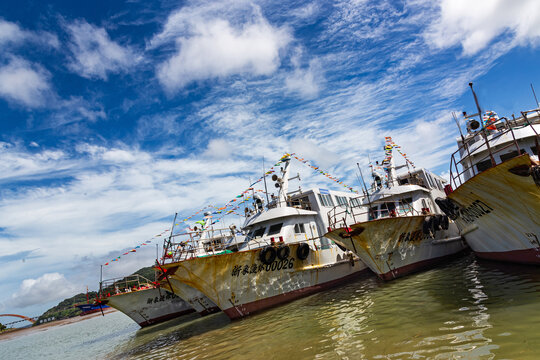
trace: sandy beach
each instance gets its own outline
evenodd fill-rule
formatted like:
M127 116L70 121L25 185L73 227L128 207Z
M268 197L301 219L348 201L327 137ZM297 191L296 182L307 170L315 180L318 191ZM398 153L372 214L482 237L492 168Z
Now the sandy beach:
M33 333L46 331L52 327L61 326L78 322L82 321L98 316L102 316L101 312L91 314L82 316L78 316L71 318L60 320L50 322L39 325L26 328L16 329L2 333L0 335L0 341L12 339L16 337L32 334ZM117 311L113 308L108 308L103 310L103 313L106 314Z

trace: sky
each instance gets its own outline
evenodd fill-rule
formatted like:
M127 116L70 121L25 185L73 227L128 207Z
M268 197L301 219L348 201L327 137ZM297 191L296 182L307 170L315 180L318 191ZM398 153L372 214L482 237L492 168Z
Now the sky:
M368 159L383 159L384 136L391 136L415 164L446 177L458 130L452 118L452 112L477 112L467 84L473 82L483 108L506 116L536 107L529 84L539 86L540 3L536 0L457 0L255 1L90 1L24 1L0 3L0 312L37 316L64 298L98 286L101 265L169 228L176 212L183 219L208 204L220 206L238 194L262 174L264 158L268 168L286 152L294 152L358 189L356 162L367 172ZM104 278L119 277L152 263L157 249L150 244L104 268ZM303 188L313 186L343 189L299 163L293 163L293 172L301 173Z

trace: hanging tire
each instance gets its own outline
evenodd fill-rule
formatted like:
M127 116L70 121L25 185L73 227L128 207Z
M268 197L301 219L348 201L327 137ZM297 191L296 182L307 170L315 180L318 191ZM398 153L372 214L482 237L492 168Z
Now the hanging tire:
M424 218L422 225L422 230L423 234L427 235L430 234L431 230L432 222L432 217L430 216L428 216Z
M441 215L439 214L434 217L434 223L433 227L434 231L437 231L442 230L442 224L444 215Z
M305 260L308 256L310 251L310 249L307 243L300 243L297 249L296 254L297 258L301 260Z
M442 225L441 225L443 230L448 230L449 228L449 220L448 216L443 216L442 221Z
M284 260L288 258L290 254L290 250L289 246L285 245L281 245L283 246L278 247L277 252L277 258L281 260Z
M268 265L272 264L274 261L277 255L276 249L274 247L270 246L265 246L267 247L263 248L259 254L259 259L263 264Z

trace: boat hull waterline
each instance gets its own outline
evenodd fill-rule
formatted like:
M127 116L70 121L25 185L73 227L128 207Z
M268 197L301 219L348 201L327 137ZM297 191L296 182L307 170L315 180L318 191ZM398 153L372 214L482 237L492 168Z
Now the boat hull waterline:
M364 263L383 280L390 280L437 265L447 258L463 252L466 246L459 233L455 224L450 223L448 229L436 231L434 238L423 233L423 223L428 215L419 215L378 219L353 225L349 229L341 228L332 231L325 235L349 250L357 254Z
M291 255L282 260L276 258L270 265L263 264L259 259L260 249L256 249L229 254L196 258L184 261L164 265L170 278L177 281L172 282L172 287L178 281L198 289L208 297L224 311L232 319L237 319L274 306L305 296L350 280L367 270L366 266L355 257L344 252L333 246L326 249L312 249L305 260L298 259L296 255L298 244L289 244Z
M483 172L476 175L461 185L447 197L459 206L458 216L455 220L471 249L481 258L504 261L540 265L540 188L531 176L518 170L531 168L531 158L527 155L523 155L504 162Z
M163 289L155 288L122 293L108 297L104 301L109 305L124 313L142 327L155 324L195 312L195 310L186 302L174 294Z

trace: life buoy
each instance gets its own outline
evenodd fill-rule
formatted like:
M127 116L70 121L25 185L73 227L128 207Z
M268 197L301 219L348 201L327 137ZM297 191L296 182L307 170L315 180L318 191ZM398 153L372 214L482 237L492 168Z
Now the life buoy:
M276 257L277 253L275 248L271 246L265 246L267 247L263 248L259 254L259 259L263 264L268 265L272 264Z
M300 243L298 247L296 252L297 258L301 260L305 260L308 256L310 251L310 249L307 243Z
M277 258L281 260L285 260L290 254L290 250L289 246L285 245L281 245L283 246L279 246L277 250Z

